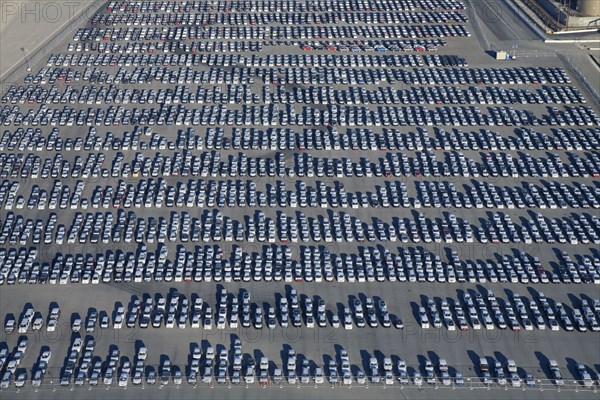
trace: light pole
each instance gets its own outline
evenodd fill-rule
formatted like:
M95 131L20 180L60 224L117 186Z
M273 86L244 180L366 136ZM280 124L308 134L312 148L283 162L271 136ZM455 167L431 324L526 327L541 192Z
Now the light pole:
M28 50L26 48L22 47L21 49L24 55L24 58L27 64L27 72L29 72L31 71L31 67L29 61L27 57L27 54Z

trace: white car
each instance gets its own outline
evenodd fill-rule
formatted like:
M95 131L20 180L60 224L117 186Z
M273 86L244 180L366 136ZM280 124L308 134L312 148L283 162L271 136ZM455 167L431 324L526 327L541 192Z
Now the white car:
M340 321L338 316L337 315L333 315L332 318L332 324L333 328L338 329L340 326Z
M43 351L39 358L39 362L48 364L50 359L51 359L52 353L50 349L47 349Z
M77 319L74 319L71 327L73 332L80 332L82 324L82 320L79 318L75 318Z

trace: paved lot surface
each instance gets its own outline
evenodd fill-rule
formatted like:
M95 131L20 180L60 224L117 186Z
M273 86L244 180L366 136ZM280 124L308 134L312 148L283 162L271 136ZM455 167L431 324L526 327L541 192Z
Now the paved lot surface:
M515 293L535 300L541 291L554 302L561 301L570 312L584 300L600 299L600 286L593 284L563 284L399 282L153 282L51 285L0 285L0 321L4 322L10 313L18 319L27 304L46 317L56 302L62 311L56 332L27 332L30 345L18 368L27 372L27 383L22 390L13 385L0 391L0 397L25 399L52 398L210 398L366 398L478 398L484 395L506 398L597 398L598 383L588 390L578 381L577 363L584 363L596 381L600 372L600 333L538 330L514 332L508 329L454 331L420 328L418 310L428 299L461 300L464 292L485 294L490 289L503 302ZM424 372L425 360L447 359L452 377L457 370L468 380L463 388L426 384L420 389L411 384L401 388L396 379L393 386L374 384L330 387L327 382L319 386L290 384L259 386L204 384L153 386L106 387L101 383L96 387L75 388L73 382L62 388L59 383L74 335L69 324L76 315L84 319L91 309L112 316L118 305L128 308L134 296L166 296L174 289L191 300L198 294L216 311L217 295L223 287L237 296L241 288L250 292L252 302L266 310L293 288L302 297L325 300L329 314L339 313L355 298L375 297L387 301L389 313L404 320L405 329L385 328L322 328L294 327L222 329L167 328L99 329L89 336L96 340L94 355L104 360L115 345L132 363L141 344L149 349L146 365L159 369L166 356L185 372L193 345L230 350L235 339L241 339L243 353L257 360L264 356L271 360L271 370L284 367L289 348L295 349L299 360L308 359L312 368L326 365L344 349L348 351L352 372L368 370L370 357L391 357L395 365L399 358L406 361L410 375L416 371ZM466 1L469 22L465 24L473 35L467 38L447 38L448 45L440 48L437 54L459 55L467 60L470 68L539 67L564 67L578 89L588 98L588 105L598 112L589 89L572 70L577 68L594 88L594 67L572 49L565 49L571 59L572 67L556 56L524 57L508 62L497 62L485 51L495 49L544 51L550 54L555 48L541 44L503 2L487 3ZM546 270L558 270L560 252L565 251L573 258L580 256L600 257L596 244L505 243L489 244L476 243L312 243L288 243L294 259L298 260L304 245L325 246L332 254L357 253L364 247L381 245L396 254L400 249L421 247L447 262L453 249L462 261L495 260L504 255L514 256L521 251L538 258ZM414 219L417 211L432 219L442 218L448 211L476 226L493 212L507 212L515 223L523 224L540 211L546 218L573 218L578 214L597 215L596 209L561 209L371 208L285 208L288 217L300 209L308 218L325 216L331 211L344 211L366 222L375 217L387 222L397 217ZM289 190L298 180L314 187L317 181L329 184L341 181L348 192L369 192L391 180L406 183L411 200L417 197L416 183L424 180L449 181L467 192L473 178L375 177L365 178L289 177L237 178L255 181L258 190L265 191L278 181L284 181ZM504 364L510 359L515 360L522 378L529 372L537 379L537 388L507 388L495 383L488 393L478 375L479 357L488 357ZM138 251L138 243L28 244L38 250L37 263L51 263L58 254L105 254L116 249L131 253ZM576 181L598 189L598 177L576 178L476 178L500 186L512 187L548 181L570 184ZM0 59L16 58L20 50L3 45L27 25L14 15L1 25ZM357 151L313 150L314 157L378 160L386 151ZM40 351L48 347L53 351L42 386L36 390L30 383ZM203 209L163 208L132 208L137 218L168 217L172 211L187 211L198 217ZM87 178L83 197L90 199L95 186L116 185L117 179L136 186L140 179L131 177L107 178ZM10 211L25 218L47 220L51 210L0 209L0 223ZM59 224L70 225L77 212L110 212L116 217L118 210L117 209L55 210ZM34 184L49 192L55 179L20 179L20 194L27 198ZM218 242L227 257L238 243L246 253L259 252L264 243ZM567 382L559 391L551 380L548 362L556 359ZM297 46L271 46L258 53L263 57L269 54L307 54ZM241 220L260 208L224 207L223 216ZM0 332L0 351L5 348L12 352L22 335ZM89 127L60 127L61 138L85 137ZM516 127L461 127L465 132L488 128L507 138L515 135ZM73 42L72 34L60 37L50 53L67 54L67 46ZM120 151L128 162L133 159L137 151L104 150L108 167ZM154 126L155 131L175 141L177 131L185 126L170 127ZM167 242L172 259L178 246L183 245L191 252L195 246L214 243ZM540 115L556 104L514 105ZM101 138L108 130L119 137L132 126L97 127ZM273 158L275 150L246 150L250 157ZM154 82L150 84L123 85L131 89L175 87ZM62 152L64 159L73 162L77 156L87 157L87 151ZM462 154L479 162L483 157L480 150L464 150ZM31 60L34 73L46 66L46 57ZM267 217L275 219L282 208L261 208ZM562 152L558 155L567 163L569 154L587 155L598 151ZM187 178L164 175L166 183L172 186ZM43 159L56 157L57 150L34 152ZM548 157L553 151L529 150L532 157ZM221 150L222 159L238 154L240 150ZM72 188L80 178L59 179ZM289 167L296 151L284 151ZM27 48L33 49L37 39L27 36ZM159 150L145 150L144 156L154 158ZM0 66L0 75L11 67L4 60ZM415 132L418 127L399 127L402 132ZM232 126L224 126L225 137L231 137ZM557 127L535 127L548 134ZM227 104L227 109L242 109L241 104ZM198 126L195 131L204 137L206 127ZM24 247L17 244L5 244L6 249ZM416 157L417 151L404 151L410 158ZM24 105L23 109L39 109L39 105ZM120 67L100 67L112 73ZM164 149L161 154L172 155L176 151ZM362 85L372 90L384 85ZM88 105L75 104L76 109L87 109ZM203 178L227 181L231 177ZM157 243L147 243L150 250L156 249ZM73 87L84 87L82 82L73 82ZM433 134L435 127L421 127ZM47 27L49 37L56 24ZM262 82L253 88L260 94ZM525 151L509 151L516 157ZM531 91L535 85L520 85ZM51 126L41 128L46 136ZM297 132L310 127L293 127ZM382 127L368 127L379 133ZM60 109L65 104L49 104ZM15 125L2 127L15 131ZM209 70L203 64L197 70ZM377 105L365 105L372 111Z
M75 1L28 0L24 1L2 1L0 8L0 51L2 55L0 62L0 79L5 80L10 72L15 71L16 65L26 65L26 58L30 60L39 51L43 52L45 43L50 39L59 35L70 27L72 23L76 23L83 14L88 13L90 17L92 13L88 8L92 2L86 1ZM26 49L25 53L22 49Z

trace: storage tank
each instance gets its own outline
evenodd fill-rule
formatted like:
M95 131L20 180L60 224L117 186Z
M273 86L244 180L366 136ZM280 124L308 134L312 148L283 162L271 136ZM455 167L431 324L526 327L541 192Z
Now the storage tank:
M600 0L578 0L578 4L577 9L583 16L600 17Z

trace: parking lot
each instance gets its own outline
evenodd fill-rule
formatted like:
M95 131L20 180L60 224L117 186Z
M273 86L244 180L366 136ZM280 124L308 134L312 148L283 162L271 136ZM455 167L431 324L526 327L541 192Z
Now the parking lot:
M599 388L600 274L600 195L599 110L575 75L551 58L496 61L482 56L466 5L453 1L400 1L274 2L109 2L40 61L0 93L0 351L0 391L12 397L33 398L49 395L102 397L114 391L131 399L153 392L173 398L191 397L201 388L207 397L278 396L280 388L293 397L388 396L439 397L476 396L480 389L502 390L502 397L595 397Z

